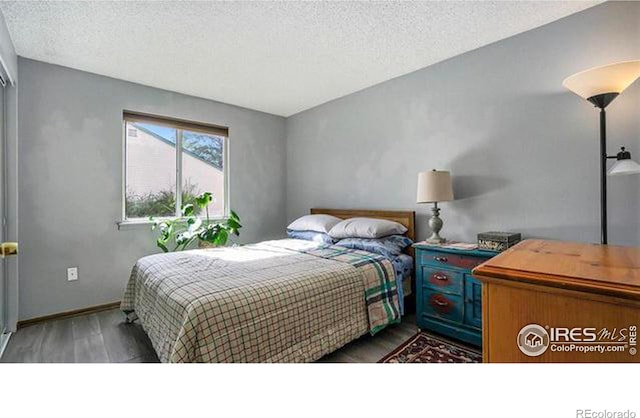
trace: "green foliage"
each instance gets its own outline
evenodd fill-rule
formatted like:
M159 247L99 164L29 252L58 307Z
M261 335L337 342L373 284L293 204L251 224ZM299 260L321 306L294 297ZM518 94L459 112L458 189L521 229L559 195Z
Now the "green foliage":
M164 190L157 192L152 192L142 195L127 192L125 199L126 214L127 218L147 218L152 216L163 217L174 216L176 204L175 197L175 190ZM181 195L183 203L193 203L198 195L197 185L187 183L183 188ZM197 206L195 214L199 214L200 208Z
M154 222L152 229L159 231L156 241L157 246L165 252L170 252L169 248L173 246L172 251L181 251L186 249L197 240L209 243L215 246L224 246L231 235L239 236L239 230L241 226L239 216L232 210L228 218L220 222L212 222L209 217L208 206L214 199L212 193L205 192L198 195L193 199L195 203L186 203L182 208L182 217L174 219ZM204 210L206 215L204 220L198 214Z
M220 137L188 131L183 131L182 144L183 149L191 153L219 169L222 170L223 166L223 139Z

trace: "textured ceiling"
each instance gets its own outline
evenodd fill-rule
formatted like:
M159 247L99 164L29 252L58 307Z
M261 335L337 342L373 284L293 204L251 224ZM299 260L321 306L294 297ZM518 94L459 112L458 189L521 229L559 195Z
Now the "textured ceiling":
M286 116L490 43L545 24L594 5L600 1L538 2L196 2L173 1L169 2L4 2L0 4L18 54L25 57L148 85Z

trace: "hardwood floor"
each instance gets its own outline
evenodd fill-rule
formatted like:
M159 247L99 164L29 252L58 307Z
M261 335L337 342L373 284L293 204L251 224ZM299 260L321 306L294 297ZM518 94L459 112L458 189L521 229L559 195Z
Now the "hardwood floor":
M138 324L124 324L124 314L116 309L101 312L64 319L47 321L22 328L12 335L5 353L2 358L2 362L39 362L48 363L59 362L78 363L101 362L158 362L157 357L146 334Z
M5 363L85 363L158 362L158 359L145 332L139 324L124 324L124 314L116 309L59 320L53 320L28 326L20 329L11 338L1 361ZM376 362L417 332L414 314L403 318L402 323L387 328L374 336L367 335L322 358L319 362L353 363L367 363Z
M374 336L366 335L346 345L340 349L320 359L319 362L328 363L374 363L376 362L399 346L416 333L418 329L416 324L415 315L408 315L402 318L402 323L390 326L385 329Z

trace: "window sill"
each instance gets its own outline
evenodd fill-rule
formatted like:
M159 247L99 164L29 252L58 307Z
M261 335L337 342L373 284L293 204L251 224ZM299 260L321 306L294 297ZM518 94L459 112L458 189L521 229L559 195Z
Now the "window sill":
M117 224L119 230L141 229L142 228L150 229L154 222L155 221L146 220L142 219L140 220L132 220L118 221Z
M155 220L142 219L128 220L120 221L116 222L119 230L151 229L151 226L157 221L170 220L174 220L177 218L159 218ZM218 218L210 218L210 222L222 222L229 218L225 216Z

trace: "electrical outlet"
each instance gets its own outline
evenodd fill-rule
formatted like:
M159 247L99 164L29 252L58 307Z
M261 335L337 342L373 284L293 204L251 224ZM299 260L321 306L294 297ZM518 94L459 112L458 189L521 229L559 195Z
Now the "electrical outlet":
M70 281L74 281L78 280L78 268L76 267L72 267L67 269L67 280Z

